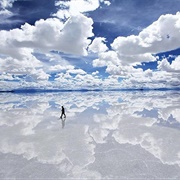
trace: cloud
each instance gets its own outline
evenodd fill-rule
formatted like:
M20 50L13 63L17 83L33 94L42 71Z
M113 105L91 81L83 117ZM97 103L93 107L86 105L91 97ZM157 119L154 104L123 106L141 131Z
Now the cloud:
M0 76L0 80L14 80L13 76L11 74L7 73L2 73Z
M27 77L21 80L26 82L37 81L48 81L51 72L57 72L69 70L75 67L69 63L58 55L52 55L51 51L56 51L65 53L83 55L83 56L87 55L87 48L91 41L87 38L93 36L92 29L93 20L81 14L79 14L70 18L64 23L56 18L51 18L44 20L43 19L36 21L34 25L26 23L19 28L13 29L9 31L3 30L0 31L0 44L1 48L0 51L1 57L0 57L2 66L0 67L1 73L8 73L12 75L24 75ZM34 87L35 83L34 84L29 84L28 87L31 85ZM86 73L82 71L76 73ZM23 86L27 85L27 83L23 83ZM38 88L40 86L37 84ZM1 78L5 76L3 75Z
M57 87L55 88L74 89L98 89L96 88L103 89L111 89L119 87L118 77L110 76L104 79L100 78L100 76L98 72L91 73L93 74L84 73L84 71L80 69L72 69L70 70L66 70L68 71L64 73L60 73L57 75L56 76L55 80L52 84L54 88ZM70 72L72 71L73 73Z
M171 64L165 59L161 61L158 56L155 55L158 53L173 50L179 48L180 40L180 20L180 14L179 12L174 15L170 14L160 16L160 18L149 26L140 32L137 36L133 35L126 37L117 37L111 45L112 46L112 50L98 54L98 58L93 61L93 67L106 67L106 72L112 75L116 75L122 78L124 78L119 85L120 88L146 88L171 87L175 87L179 86L179 74L178 76L179 68L179 57L176 58ZM136 68L133 66L141 64L144 62L152 62L154 61L158 61L157 71L151 70L150 69L145 71L141 68ZM169 29L165 28L169 26Z
M100 1L105 3L104 4L109 6L110 4L111 6L111 2L107 0L102 0Z
M70 93L71 98L70 99L62 94L56 94L54 97L50 94L45 97L37 94L30 97L28 95L23 101L19 101L20 96L16 94L8 98L6 102L4 107L0 104L0 109L4 108L4 111L1 111L0 116L4 116L7 112L8 113L5 119L0 124L0 128L6 125L5 131L10 132L11 136L7 136L7 141L0 142L0 151L3 153L11 153L27 160L30 160L36 163L52 165L54 169L58 164L58 173L62 172L65 173L71 174L71 177L76 177L80 176L85 173L87 177L94 177L95 176L88 171L84 171L85 167L93 162L94 162L94 146L91 142L93 140L89 137L88 130L88 126L84 124L83 126L80 125L79 127L73 128L73 123L72 129L66 128L61 131L61 122L56 120L59 115L59 108L61 103L65 103L67 107L73 104L68 102L69 100L74 103L81 104L77 102L82 102L82 106L94 103L94 101L91 101L83 105L83 98L87 98ZM81 107L73 106L77 113ZM9 143L8 137L15 140L10 143ZM68 111L69 122L72 122L71 115L70 117ZM56 148L51 148L55 142L56 142ZM13 117L16 121L9 121ZM44 137L44 133L50 137L50 139L45 136ZM5 138L7 134L0 131L3 133ZM55 104L50 104L53 100ZM66 132L66 137L62 136ZM88 96L93 99L95 97ZM51 123L48 119L52 119ZM77 141L73 141L75 137ZM28 109L24 108L28 106ZM33 138L37 136L38 138ZM27 138L29 139L27 143ZM69 149L70 145L72 147ZM70 111L73 109L69 109ZM16 141L18 139L20 141ZM39 139L41 142L40 144Z
M180 56L176 57L174 61L172 61L171 65L169 62L166 58L161 61L158 61L158 69L163 71L175 73L179 73L180 71Z
M106 42L106 39L101 37L96 37L90 45L89 44L88 50L94 52L92 53L97 53L104 52L108 50L108 48L104 42Z
M88 18L80 13L78 16L71 17L68 21L64 24L56 18L48 18L50 19L36 21L34 26L27 23L21 26L21 29L14 29L10 31L1 31L0 39L1 39L1 47L0 53L3 54L19 57L22 56L21 49L19 48L25 47L47 52L54 50L58 51L72 54L87 55L87 47L91 41L86 38L93 36L92 30L92 26L93 22L91 18ZM73 35L76 34L76 36Z
M86 16L86 12L95 11L103 5L110 5L109 1L89 0L91 1L79 0L78 8L74 0L69 1L56 1L56 5L59 9L58 13L62 13L62 17L56 18L41 19L36 21L33 25L26 23L19 28L8 30L0 30L0 59L2 64L0 78L5 78L13 81L18 79L20 87L30 86L35 87L41 87L45 84L47 88L64 88L68 87L75 88L108 88L153 87L158 87L158 82L161 87L179 86L179 78L178 73L179 61L177 57L170 65L164 60L160 61L154 54L163 50L170 50L170 47L175 48L179 43L178 37L180 28L179 19L179 12L175 15L169 14L163 15L155 22L140 32L137 36L133 35L126 37L117 37L111 45L112 49L109 50L106 44L106 38L102 37L94 37L92 43L90 38L94 36L93 31L93 19ZM84 69L90 68L91 62L83 68L81 63L73 62L72 59L81 61L83 56L91 55L87 58L92 59L92 56L97 57L92 62L95 71L101 67L105 67L109 77L103 77L101 71L97 74L86 73ZM157 72L150 70L145 71L141 68L136 68L133 66L147 62L158 61ZM5 9L3 12L8 17L12 14ZM171 26L171 30L163 31L165 26ZM5 1L11 3L5 7L10 7L14 1ZM56 79L54 83L48 81ZM19 77L20 75L24 77L21 80ZM61 81L61 84L57 84Z
M90 133L94 139L98 143L105 143L107 138L113 130L113 136L118 143L122 144L126 144L128 143L134 146L138 144L144 149L149 152L155 157L159 159L163 164L167 164L171 165L176 164L180 166L179 158L177 158L177 154L179 153L178 142L173 142L169 139L176 139L178 131L174 128L173 123L178 123L180 118L177 112L179 105L175 102L178 102L179 96L174 97L174 93L170 92L153 92L152 91L143 93L143 97L141 92L133 93L123 93L115 95L112 99L116 100L114 102L110 100L108 103L113 105L106 109L106 114L97 114L94 116L94 120L97 124L94 129L90 129ZM118 98L121 98L122 102L118 103ZM99 132L99 137L97 138L96 132ZM175 122L171 122L172 120L172 116L175 120ZM166 122L162 122L159 124L157 123L161 120ZM167 129L171 136L167 135ZM170 142L171 146L166 145ZM164 124L162 129L161 124ZM166 139L170 140L167 143ZM111 96L111 92L110 94L107 96ZM168 127L172 125L172 128ZM169 153L173 150L173 153Z
M10 16L11 18L14 14L15 15L12 11L11 13L11 8L13 7L13 3L17 0L1 0L0 3L0 17L1 15L0 21L0 25L14 23L15 23L20 21L18 20L13 19L13 20L14 21L10 20Z
M117 52L113 51L106 51L108 52L100 53L99 54L99 58L94 60L93 61L93 66L96 67L100 67L107 66L106 71L107 72L112 75L119 75L121 77L127 77L134 73L138 72L143 70L141 69L136 69L132 66L127 64L123 64L122 60L120 59L119 58ZM131 56L131 60L133 59Z
M75 68L71 65L53 65L55 66L51 66L49 69L50 72L58 72L65 71L70 69L74 69Z
M31 73L32 70L36 68L40 68L42 67L42 63L32 55L32 50L30 49L24 48L20 48L19 51L21 53L22 57L20 56L21 59L15 58L15 56L10 57L0 58L0 59L2 66L0 68L1 72L9 73L14 74L21 75ZM16 53L15 50L10 50L12 55L14 54L12 53Z
M117 65L120 64L120 61L118 57L116 52L114 51L109 51L105 52L99 53L99 58L94 60L93 61L93 66L95 67L99 67L108 66L109 62L111 64Z
M67 53L83 55L87 55L87 48L91 41L87 38L90 37L94 35L92 31L93 27L92 28L93 21L91 18L87 18L87 17L81 14L77 15L79 16L74 16L72 17L66 22L62 31L62 35L60 38L60 43L59 41L57 45L58 45L63 49L59 51L67 52ZM76 36L74 35L75 33L76 35ZM62 43L63 45L60 44ZM58 51L58 48L57 49Z
M158 54L156 53L163 52L173 50L177 48L179 48L180 42L179 34L180 30L180 14L179 12L175 15L169 14L160 16L160 18L149 26L141 31L138 36L133 35L126 37L117 37L111 45L113 50L117 53L117 56L119 60L122 65L132 65L139 64L143 62L148 62L155 61L157 60L155 56L152 54ZM166 27L171 27L167 29Z
M32 77L34 82L35 81L39 80L37 81L42 80L40 81L44 80L48 80L50 76L50 75L44 72L43 69L39 69L35 70L37 69L33 69L30 73L31 79Z
M6 154L6 160L1 163L5 166L8 159L12 162L18 161L24 159L22 164L25 165L31 162L33 166L41 167L43 171L46 169L45 165L52 168L52 173L57 173L57 177L62 174L74 178L85 178L90 177L90 179L109 177L119 177L123 174L118 170L127 165L129 170L124 172L123 176L130 178L135 175L139 178L140 171L144 174L150 174L154 173L154 177L168 177L163 172L167 169L172 169L168 173L169 177L175 177L178 172L179 158L179 131L171 125L179 119L178 111L179 107L179 93L152 91L144 92L108 92L66 93L58 93L36 94L23 96L19 94L3 94L0 97L0 117L2 117L0 123L1 134L0 145L0 150L2 154ZM66 109L68 119L67 119L64 130L60 128L62 127L61 121L56 121L60 114L59 109L63 103ZM138 171L133 171L136 166L141 167ZM15 174L21 173L21 168L16 170ZM49 177L49 170L47 175L43 173L43 177ZM34 171L28 172L35 176ZM83 119L88 116L88 122ZM15 154L18 158L12 160ZM109 166L113 167L115 170L109 169ZM172 123L172 115L175 120ZM102 172L103 163L105 165ZM153 168L159 166L157 170ZM104 171L105 167L109 171ZM129 171L134 174L129 175ZM159 175L160 172L165 176ZM108 167L105 166L108 161ZM164 115L166 111L168 115ZM162 123L158 123L161 119Z
M0 13L1 17L7 18L11 16L12 16L12 12L8 11L10 10L4 9L6 10L1 10ZM1 23L3 22L1 21L0 21Z
M1 8L6 9L7 8L11 8L14 2L18 0L1 0L0 4Z
M148 53L155 54L161 52L163 52L173 50L179 48L180 40L179 36L180 32L180 14L178 11L175 15L169 14L164 15L160 16L160 18L149 26L141 31L138 36L133 35L126 37L120 37L116 38L112 44L112 48L120 55L138 55ZM136 62L137 61L138 63L138 59L133 60Z
M179 77L177 73L177 75L163 71L154 71L147 69L149 70L144 71L142 70L138 72L140 73L135 73L128 76L130 78L124 79L121 82L121 87L128 88L148 88L152 89L161 88L168 88L179 87Z
M104 4L109 6L111 3L109 1L101 0L87 0L89 1L83 0L78 0L78 4L75 0L64 1L60 0L58 1L54 4L60 8L57 13L53 14L53 16L55 16L61 19L66 19L72 16L75 16L79 14L80 13L84 13L96 10L100 5L100 3L104 3Z
M76 74L87 74L84 70L80 69L70 69L72 70L68 70L67 73Z

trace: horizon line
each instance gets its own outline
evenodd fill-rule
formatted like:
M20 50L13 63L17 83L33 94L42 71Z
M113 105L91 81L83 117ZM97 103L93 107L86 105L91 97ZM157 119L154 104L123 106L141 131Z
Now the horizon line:
M112 89L88 89L84 88L80 89L39 89L33 88L30 88L26 89L21 89L5 90L0 90L0 93L35 93L56 92L91 92L89 91L97 92L101 92L105 91L103 92L110 91L171 91L169 90L179 91L180 89L180 88L124 88L120 89L116 88Z

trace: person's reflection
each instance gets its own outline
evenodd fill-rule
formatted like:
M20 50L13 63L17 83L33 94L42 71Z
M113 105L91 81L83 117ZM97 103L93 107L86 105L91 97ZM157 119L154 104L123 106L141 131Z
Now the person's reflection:
M61 118L62 124L62 130L65 126L65 122L66 118Z
M61 114L60 118L62 122L62 130L65 126L66 114L65 113L65 109L62 105L61 110Z

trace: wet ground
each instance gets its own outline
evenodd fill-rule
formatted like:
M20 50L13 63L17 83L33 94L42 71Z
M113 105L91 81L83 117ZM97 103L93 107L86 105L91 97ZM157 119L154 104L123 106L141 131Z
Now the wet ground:
M73 178L81 179L85 178L92 179L180 179L180 92L174 91L134 91L130 92L96 92L40 93L24 94L0 93L0 178L29 179L75 179ZM59 119L62 105L65 107L66 119Z

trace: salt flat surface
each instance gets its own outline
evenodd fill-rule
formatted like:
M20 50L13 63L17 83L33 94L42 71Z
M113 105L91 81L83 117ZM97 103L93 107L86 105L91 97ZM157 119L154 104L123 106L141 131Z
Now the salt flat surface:
M98 92L52 93L18 94L5 93L0 95L0 179L6 179L10 178L19 179L72 179L76 178L81 179L85 178L92 179L180 179L180 92L172 91L158 91L134 92ZM59 119L62 105L65 107L67 117L64 121Z

